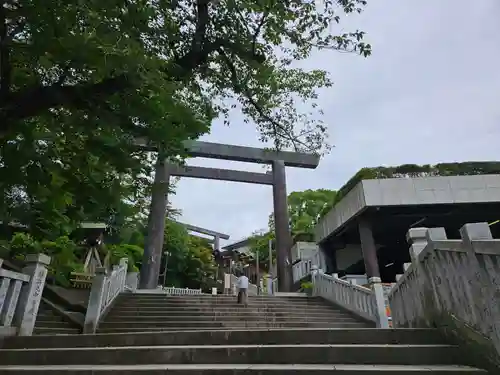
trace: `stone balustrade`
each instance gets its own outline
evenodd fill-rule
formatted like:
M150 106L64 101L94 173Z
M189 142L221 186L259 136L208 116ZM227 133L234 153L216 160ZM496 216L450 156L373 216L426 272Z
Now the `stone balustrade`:
M311 259L303 259L305 260L301 260L293 265L292 268L293 281L294 283L298 282L311 274L313 264L313 260Z
M467 336L463 341L470 343L471 331L478 333L473 341L482 343L481 352L488 351L488 346L492 353L500 354L500 312L499 307L500 273L500 239L493 239L488 223L478 223L464 225L461 230L461 240L453 240L447 238L444 228L414 228L409 231L407 238L411 246L410 251L412 262L389 293L389 301L392 313L393 326L398 327L422 327L437 326L449 331L451 329L455 336Z
M85 318L84 329L84 333L95 333L99 322L108 310L118 295L124 291L126 287L128 260L127 258L122 258L119 263L119 265L115 265L109 275L106 268L96 268L96 275L94 276Z
M322 262L321 255L318 250L315 254L307 258L301 260L293 265L292 268L293 282L295 283L309 276L312 272L313 266L322 267Z
M171 286L173 287L164 287L163 290L168 295L198 295L202 294L202 290L200 289L181 288L175 287Z
M372 321L382 328L388 328L388 323L384 307L379 310L375 291L369 288L352 284L346 281L340 279L335 275L327 275L315 267L312 278L313 284L313 295L319 296L336 304L367 320Z
M50 262L50 257L43 254L35 254L31 255L27 255L25 261L26 265L23 269L21 273L10 271L2 268L3 259L0 259L0 336L11 335L20 335L25 336L32 335L47 274L47 266Z

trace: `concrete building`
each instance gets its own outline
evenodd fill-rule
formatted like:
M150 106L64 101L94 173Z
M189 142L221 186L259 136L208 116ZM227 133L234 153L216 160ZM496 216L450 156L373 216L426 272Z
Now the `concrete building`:
M246 238L244 239L236 242L222 247L222 252L225 254L229 252L233 254L249 254L251 249L250 246L250 238Z
M399 178L360 181L320 222L315 229L315 239L326 258L327 272L343 274L368 274L368 277L381 277L383 282L394 282L396 274L403 273L403 263L410 261L405 235L410 227L445 227L449 238L459 238L459 228L466 223L479 222L494 222L500 218L500 175L474 175L466 176ZM500 224L491 226L494 237L500 236Z

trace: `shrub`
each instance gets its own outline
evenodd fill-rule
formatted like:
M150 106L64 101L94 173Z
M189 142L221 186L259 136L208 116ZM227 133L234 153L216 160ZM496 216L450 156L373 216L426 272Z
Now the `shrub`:
M308 290L312 290L313 286L313 283L311 282L304 282L302 283L301 284L301 289L305 291Z

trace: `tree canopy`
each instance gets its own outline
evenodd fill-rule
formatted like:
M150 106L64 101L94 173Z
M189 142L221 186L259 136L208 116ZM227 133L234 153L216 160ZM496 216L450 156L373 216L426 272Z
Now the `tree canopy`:
M370 45L363 42L364 33L359 31L332 35L332 25L339 23L341 13L360 12L366 0L325 0L318 2L262 0L194 0L82 1L3 0L0 17L2 43L1 56L0 137L12 140L24 130L32 131L37 124L28 120L43 118L50 129L80 131L88 135L98 131L118 142L132 136L146 136L161 146L168 146L177 133L207 131L206 127L215 116L226 113L231 104L220 100L230 98L238 100L244 113L258 124L263 138L272 138L278 147L292 146L318 150L323 146L324 126L299 112L294 103L316 99L316 89L331 84L324 71L307 71L293 67L292 62L307 58L313 49L330 49L356 52L366 56L371 52Z
M172 220L167 220L165 232L165 241L163 249L162 270L162 274L165 270L164 265L167 264L167 276L166 285L170 286L196 288L202 288L212 279L216 270L213 255L212 247L207 239L202 238L189 234L184 226Z
M313 190L309 189L301 192L293 192L288 195L288 210L292 236L303 234L313 234L313 230L319 219L331 209L335 200L336 195L336 191L325 189L321 189Z
M272 148L323 153L328 151L327 132L317 105L318 89L332 85L326 71L299 69L297 62L305 59L315 50L349 51L366 57L372 52L361 31L334 33L342 15L361 12L366 0L325 0L319 1L287 0L111 0L107 1L45 0L0 0L0 221L18 221L27 227L28 235L18 239L23 250L47 241L54 254L61 254L61 264L78 263L79 255L73 243L71 256L60 249L68 244L67 236L83 221L105 221L114 232L109 248L113 257L131 256L131 267L139 267L152 170L156 156L136 146L136 138L146 139L157 147L158 157L181 162L186 155L183 142L208 133L213 120L219 118L228 123L230 110L239 110L257 127L262 141ZM191 236L168 221L165 251L178 258L169 274L173 285L185 284L187 279L198 282L211 273L211 251L208 242Z
M331 33L343 14L360 12L366 2L362 0L323 0L319 2L260 0L139 0L135 1L3 0L0 4L0 187L2 194L0 217L25 221L42 236L50 233L65 234L81 220L107 220L111 217L133 215L132 210L141 210L149 190L152 157L134 146L135 137L145 137L157 146L162 157L184 156L183 141L196 138L209 131L212 120L219 116L228 120L229 111L234 108L243 112L247 120L255 123L264 141L279 149L291 148L321 153L327 150L326 127L316 113L321 111L316 105L317 89L332 85L325 71L299 69L295 62L307 58L314 49L328 49L354 52L368 57L371 47L363 41L364 33L360 31Z
M288 195L288 211L289 215L291 232L294 239L300 240L313 241L313 229L323 215L331 209L336 199L336 191L324 189L310 190L300 191L302 192L293 192ZM269 220L269 225L268 229L255 232L251 235L250 240L252 252L258 252L263 264L267 264L269 256L269 241L274 241L275 238L273 214L271 214Z

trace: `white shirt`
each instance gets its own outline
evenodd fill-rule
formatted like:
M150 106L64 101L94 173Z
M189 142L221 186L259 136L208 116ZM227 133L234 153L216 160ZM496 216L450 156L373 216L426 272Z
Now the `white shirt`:
M248 289L249 280L248 277L244 276L240 276L237 281L237 287L240 289Z

